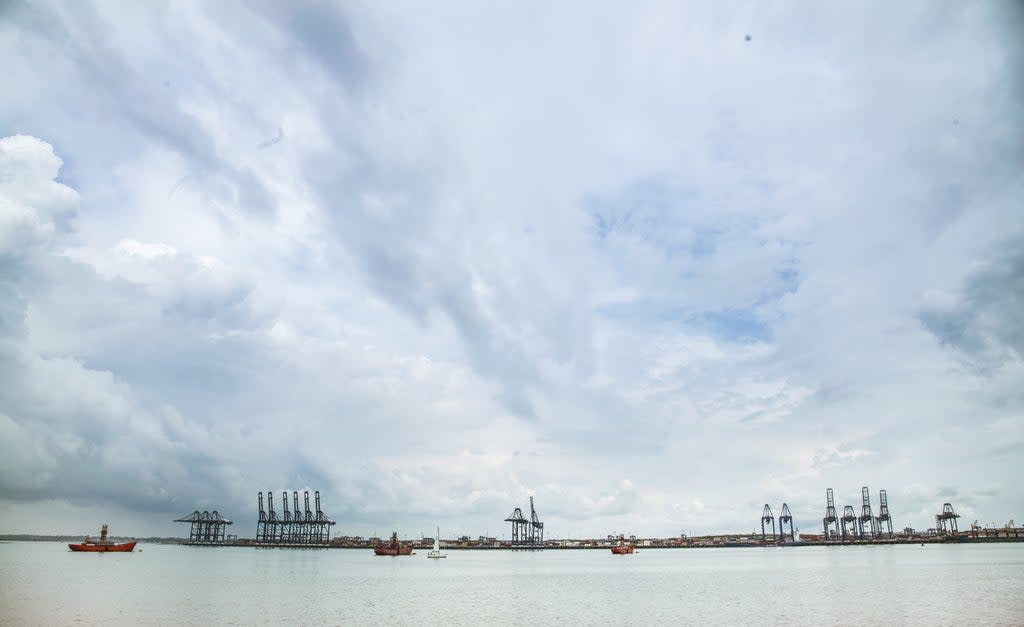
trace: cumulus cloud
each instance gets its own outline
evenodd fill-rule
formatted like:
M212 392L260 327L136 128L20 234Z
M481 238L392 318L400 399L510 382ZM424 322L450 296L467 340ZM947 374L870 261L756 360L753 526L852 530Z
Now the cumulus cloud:
M19 87L0 100L0 287L0 497L32 521L31 505L44 501L66 516L53 530L77 530L76 517L115 508L144 532L173 533L167 515L213 506L250 528L256 490L319 488L344 531L416 533L438 523L470 533L500 533L502 518L533 494L552 534L670 533L749 528L764 502L789 502L799 525L817 526L826 486L852 503L864 484L886 489L897 520L925 527L947 494L977 514L1009 519L1024 502L1024 494L1006 479L1021 457L1024 365L1019 327L1022 180L1018 107L1020 49L1004 7L981 3L936 11L920 8L715 11L669 3L577 10L522 6L510 15L444 3L388 10L315 1L296 9L197 2L169 8L10 3L0 26L0 52Z
M67 229L78 208L78 196L74 190L54 180L63 162L54 153L51 145L34 137L17 135L0 139L0 255L11 257L28 252L31 248L48 245L60 231Z
M115 248L116 251L129 255L137 256L147 260L152 260L163 256L174 257L177 252L175 248L166 244L156 243L143 243L128 239L120 241Z
M64 345L52 354L39 348L36 307L46 306L44 295L67 281L76 281L76 295L83 296L92 288L108 289L97 277L77 271L59 255L62 249L60 236L69 237L79 198L73 190L55 181L62 163L49 144L32 137L14 136L0 140L0 173L0 210L5 218L5 242L18 241L4 250L7 255L22 253L18 264L6 263L2 277L5 297L3 339L0 362L4 383L0 388L0 400L5 412L0 421L5 435L5 470L0 488L6 498L27 503L38 499L60 499L79 504L98 498L146 510L164 511L174 492L187 486L182 473L193 476L190 461L205 459L201 426L183 424L172 409L142 400L132 387L112 372L87 367L73 346ZM176 458L155 466L152 459L169 455ZM82 300L75 299L72 309L85 314Z

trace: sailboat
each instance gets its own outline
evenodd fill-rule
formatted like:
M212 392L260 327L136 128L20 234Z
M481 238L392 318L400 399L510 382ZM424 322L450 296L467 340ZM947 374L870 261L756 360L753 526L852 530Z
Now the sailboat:
M434 559L446 558L448 556L440 551L439 529L438 527L434 540L433 549L429 551L427 557Z

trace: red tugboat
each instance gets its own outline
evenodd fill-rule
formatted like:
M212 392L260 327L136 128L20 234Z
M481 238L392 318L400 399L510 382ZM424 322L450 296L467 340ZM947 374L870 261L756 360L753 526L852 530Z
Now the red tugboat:
M396 532L393 532L390 542L385 544L381 544L374 548L375 554L379 556L382 555L389 556L410 555L413 549L412 546L407 545L403 545L398 541Z
M624 536L620 534L619 544L615 546L611 547L611 552L616 555L633 554L635 548L633 544L626 544L624 540Z
M118 544L108 540L108 524L102 524L100 539L95 541L87 536L82 543L68 545L71 551L80 552L132 552L136 546L136 541Z

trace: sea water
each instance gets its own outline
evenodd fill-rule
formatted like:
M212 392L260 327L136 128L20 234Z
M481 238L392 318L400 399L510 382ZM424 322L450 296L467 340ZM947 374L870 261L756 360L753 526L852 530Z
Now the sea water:
M369 550L301 550L224 547L219 548L140 544L133 554L73 553L56 541L0 543L0 625L260 625L718 625L723 624L876 625L1024 625L1024 544L938 545L693 549L641 549L632 556L614 556L608 550L490 551L449 551L446 560L427 559L425 550L408 557L377 557Z

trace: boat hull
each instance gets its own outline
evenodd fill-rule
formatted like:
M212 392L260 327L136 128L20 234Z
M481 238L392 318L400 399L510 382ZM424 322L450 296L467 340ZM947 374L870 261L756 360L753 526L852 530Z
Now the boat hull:
M379 556L389 556L410 555L413 550L413 546L403 545L398 541L397 532L393 532L390 542L380 544L374 548L375 554Z
M412 547L405 547L405 546L394 548L396 547L383 546L385 547L376 547L374 550L375 554L381 556L391 556L410 555L412 552Z
M634 546L616 546L611 548L611 553L619 555L630 554L634 553Z
M132 552L136 546L136 542L130 542L121 544L87 544L83 543L75 544L68 544L71 551L78 552Z

